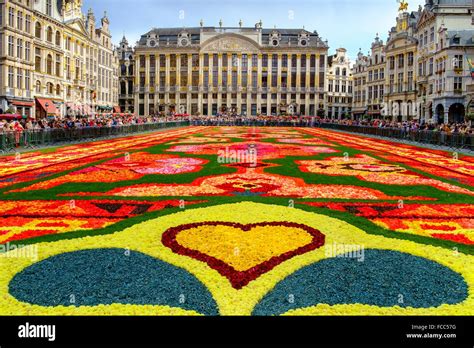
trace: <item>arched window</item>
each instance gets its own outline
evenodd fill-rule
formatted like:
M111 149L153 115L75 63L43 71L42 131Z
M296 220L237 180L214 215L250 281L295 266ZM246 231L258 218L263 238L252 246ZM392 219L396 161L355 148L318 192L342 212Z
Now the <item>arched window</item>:
M53 65L53 59L51 55L49 54L48 53L47 60L47 67L46 71L48 75L49 74L52 75Z
M57 31L56 34L55 42L56 46L61 46L61 35L59 31Z
M42 37L42 27L40 23L38 22L36 22L35 27L35 37L39 39L43 38Z
M54 92L54 85L52 83L48 83L47 86L48 94L52 95Z
M53 29L50 27L48 27L47 32L47 41L51 43L53 42Z
M41 93L42 85L41 87L41 82L38 80L35 85L36 93Z
M336 76L339 76L340 74L340 68L337 68L336 71Z
M379 58L378 55L375 55L375 64L379 64L378 63Z
M57 84L56 87L56 95L58 95L58 97L61 93L61 89L59 84Z
M347 70L344 68L342 71L342 75L345 76L347 76Z

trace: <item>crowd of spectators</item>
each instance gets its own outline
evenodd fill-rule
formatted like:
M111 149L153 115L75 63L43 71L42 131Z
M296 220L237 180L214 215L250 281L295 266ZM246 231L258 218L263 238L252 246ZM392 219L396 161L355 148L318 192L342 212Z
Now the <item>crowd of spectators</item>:
M360 126L380 128L402 129L407 132L414 131L426 131L443 132L449 134L474 134L474 129L470 122L460 123L441 123L441 124L429 122L407 121L399 122L375 119L377 120L345 120L323 119L318 122L343 125L356 126Z
M470 122L462 123L441 124L413 121L398 122L378 119L372 120L356 120L344 119L344 120L321 118L316 116L312 117L280 116L251 116L229 115L222 114L215 116L150 116L146 117L129 114L104 114L93 117L67 117L63 119L50 119L44 118L36 120L32 119L16 120L0 120L0 132L49 129L74 129L92 127L117 127L130 125L165 122L176 121L186 121L190 120L193 125L283 125L305 126L309 127L321 125L321 123L351 126L360 126L382 128L388 128L403 129L406 131L431 131L444 132L450 134L474 134L474 128Z
M166 122L175 120L171 117L161 117L155 116L143 117L132 115L101 115L89 118L87 117L67 117L63 119L50 119L44 118L36 120L34 119L27 119L17 120L13 119L9 120L0 120L0 132L6 132L13 131L20 132L24 130L37 130L60 129L77 129L91 127L116 127L141 124Z

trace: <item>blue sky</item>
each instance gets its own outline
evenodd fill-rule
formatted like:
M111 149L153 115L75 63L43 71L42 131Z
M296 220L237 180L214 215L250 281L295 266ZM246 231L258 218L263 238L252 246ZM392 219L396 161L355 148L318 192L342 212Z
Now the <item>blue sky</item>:
M106 9L111 22L111 26L114 42L118 44L124 33L132 44L136 42L140 36L154 27L197 27L202 18L206 26L218 26L221 18L224 26L237 26L241 18L245 26L253 26L261 19L265 28L304 28L310 31L317 30L322 37L329 40L330 53L340 46L348 49L350 57L354 59L360 47L365 54L369 49L376 32L385 42L389 29L394 25L398 10L397 0L208 0L84 0L84 12L92 6L98 21ZM424 4L425 0L408 0L410 10L416 10L420 4Z

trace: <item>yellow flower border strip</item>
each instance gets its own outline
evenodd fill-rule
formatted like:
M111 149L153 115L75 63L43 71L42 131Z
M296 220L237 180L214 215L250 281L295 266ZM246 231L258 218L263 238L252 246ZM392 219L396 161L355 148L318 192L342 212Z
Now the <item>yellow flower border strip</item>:
M293 208L249 202L238 203L186 210L181 212L140 223L115 234L54 242L37 244L39 256L38 260L0 257L0 315L197 315L195 312L161 306L121 305L116 304L87 307L43 307L20 302L8 294L8 284L15 275L34 263L58 254L87 249L104 248L118 248L141 252L187 270L196 276L211 292L218 306L221 315L250 315L259 301L281 281L299 269L326 258L325 247L293 258L285 262L259 277L241 290L234 289L228 280L203 262L188 257L175 254L161 243L162 234L168 229L179 225L210 221L235 222L246 224L269 222L293 222L310 226L325 234L327 247L335 244L360 245L367 249L378 249L399 251L432 260L453 270L463 276L469 287L469 296L463 303L454 305L445 305L435 308L409 308L393 307L387 308L355 304L330 306L321 304L313 307L291 311L287 314L302 315L474 315L474 256L464 254L433 246L418 244L414 242L371 235L343 221L325 216Z

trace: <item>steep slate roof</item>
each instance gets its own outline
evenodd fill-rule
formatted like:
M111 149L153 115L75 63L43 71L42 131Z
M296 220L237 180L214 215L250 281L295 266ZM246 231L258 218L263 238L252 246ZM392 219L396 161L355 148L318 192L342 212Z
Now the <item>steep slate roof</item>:
M155 28L140 37L139 45L146 45L148 37L151 35L157 36L160 45L166 45L167 41L171 45L176 45L178 40L178 35L183 31L187 32L191 40L191 44L199 44L201 30L205 32L228 33L237 33L254 32L257 30L261 30L262 36L262 42L264 46L269 44L270 37L273 32L278 32L281 36L280 47L297 46L298 44L298 38L301 33L306 33L309 37L309 47L327 47L327 45L319 36L316 31L312 33L306 30L300 29L257 29L253 27L201 27L193 27L189 28Z

